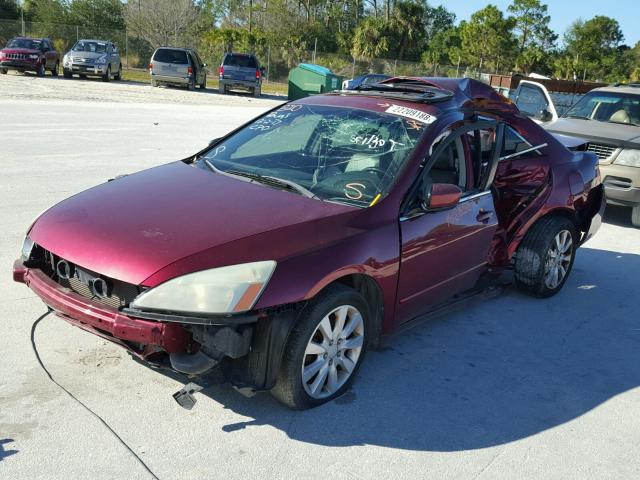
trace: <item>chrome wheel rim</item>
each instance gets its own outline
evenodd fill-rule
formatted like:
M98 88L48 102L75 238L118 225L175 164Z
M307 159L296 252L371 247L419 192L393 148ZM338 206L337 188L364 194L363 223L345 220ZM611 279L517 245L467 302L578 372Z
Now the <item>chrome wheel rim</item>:
M555 289L560 285L567 275L571 261L573 250L573 242L571 233L567 230L562 230L556 235L552 244L548 252L548 259L545 268L545 273L544 277L545 285L550 289Z
M307 394L313 398L320 399L330 396L340 389L349 379L353 373L360 357L364 343L364 321L362 315L353 305L342 305L332 310L321 320L308 341L303 357L301 373L303 385Z

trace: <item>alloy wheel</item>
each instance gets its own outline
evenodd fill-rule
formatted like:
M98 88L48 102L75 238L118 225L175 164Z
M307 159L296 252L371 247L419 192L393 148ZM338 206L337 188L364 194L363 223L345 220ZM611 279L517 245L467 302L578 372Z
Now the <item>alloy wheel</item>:
M545 285L550 289L555 289L560 285L566 276L570 266L573 252L573 241L571 233L567 230L562 230L556 235L552 244L548 251L548 258L546 263L544 277Z
M350 305L342 305L329 312L319 323L308 342L304 353L301 372L303 385L307 394L313 398L320 399L330 396L340 389L352 375L359 359L364 345L364 319L358 309Z

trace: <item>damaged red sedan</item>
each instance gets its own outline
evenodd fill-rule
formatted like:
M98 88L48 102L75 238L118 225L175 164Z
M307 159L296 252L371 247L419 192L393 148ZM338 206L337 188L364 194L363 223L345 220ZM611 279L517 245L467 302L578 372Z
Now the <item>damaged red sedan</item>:
M486 85L467 79L397 78L351 91L314 96L279 106L221 138L190 158L119 178L73 196L46 211L29 227L20 259L14 265L14 280L25 283L64 320L119 344L152 364L167 359L173 369L195 377L218 367L233 385L270 391L289 408L308 408L336 398L350 386L367 350L378 345L387 334L473 296L511 272L514 283L522 291L542 298L558 293L568 278L579 246L599 229L604 202L597 161L592 153L571 151Z

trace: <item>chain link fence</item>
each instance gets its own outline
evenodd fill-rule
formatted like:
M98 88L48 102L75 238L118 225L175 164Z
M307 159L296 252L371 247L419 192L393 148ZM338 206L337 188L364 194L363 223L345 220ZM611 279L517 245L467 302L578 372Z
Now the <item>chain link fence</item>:
M440 65L381 58L357 59L349 55L311 51L288 44L282 45L266 45L253 46L252 50L266 70L265 82L287 83L289 71L300 63L314 63L327 67L337 74L347 79L366 73L381 73L389 75L468 77L484 80L489 73L507 73L482 70L478 68L464 65ZM120 51L124 69L142 69L147 67L155 46L131 32L119 30L111 30L94 26L55 24L0 19L0 45L4 46L10 38L21 35L50 38L61 56L69 50L78 39L98 39L112 41ZM216 74L226 49L222 44L211 43L202 38L176 35L173 46L195 48L208 65L209 70ZM237 46L235 51L242 51Z

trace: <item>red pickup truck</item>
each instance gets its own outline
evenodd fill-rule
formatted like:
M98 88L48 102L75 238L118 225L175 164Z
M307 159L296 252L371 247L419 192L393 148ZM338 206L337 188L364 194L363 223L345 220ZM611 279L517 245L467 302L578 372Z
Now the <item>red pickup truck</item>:
M5 74L10 70L14 70L22 72L29 71L36 72L39 76L43 77L48 69L53 76L57 76L59 68L60 58L59 54L55 49L50 39L46 38L39 38L17 37L12 39L7 43L6 47L0 50L0 74Z

